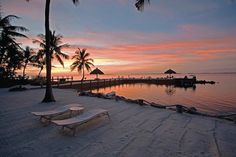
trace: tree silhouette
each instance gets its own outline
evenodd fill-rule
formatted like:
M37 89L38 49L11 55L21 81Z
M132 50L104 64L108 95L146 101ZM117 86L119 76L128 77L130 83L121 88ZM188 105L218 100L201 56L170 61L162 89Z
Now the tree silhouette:
M41 74L41 73L44 68L46 64L45 57L43 58L38 56L38 54L34 56L32 60L33 60L32 66L36 67L40 69L38 75L39 78Z
M46 41L45 39L46 46L45 44L46 61L46 89L45 96L43 100L43 102L51 102L55 101L52 90L51 81L51 70L52 66L51 63L50 46L50 23L49 18L50 8L50 4L51 0L46 0L45 7L45 33ZM72 0L73 3L76 4L80 1L78 0ZM25 0L28 1L30 0Z
M25 72L26 68L28 64L28 63L33 62L34 62L33 57L34 59L35 53L33 50L34 49L31 49L28 45L25 49L24 51L23 49L23 57L22 55L24 64L23 67L23 71L22 75L24 79L26 75Z
M82 70L82 77L81 81L85 80L84 79L85 71L86 68L87 71L91 71L91 66L94 66L92 62L93 62L93 59L88 57L90 57L90 54L86 52L86 49L82 49L82 50L78 48L78 49L79 50L75 51L75 55L71 58L76 60L71 64L71 71L74 71L77 67L77 71L80 73Z
M6 78L13 78L15 74L15 70L20 68L22 65L22 49L16 41L16 38L19 37L26 37L25 35L20 33L21 32L29 31L25 28L26 27L12 25L11 22L11 21L15 19L19 19L20 18L14 15L8 15L4 17L0 14L0 66L5 69Z
M52 59L56 58L60 64L64 67L64 63L62 59L62 58L67 59L69 59L69 56L61 51L63 50L61 49L66 48L70 46L67 44L63 44L62 40L63 36L59 34L55 34L57 33L55 31L51 32L50 30L50 37L51 35L50 42L50 50L49 48L50 54L50 58ZM42 48L38 51L36 59L46 60L46 43L45 36L46 35L40 34L38 36L39 39L35 39L34 38L33 43L39 44L38 45ZM44 58L45 58L45 59L41 59Z

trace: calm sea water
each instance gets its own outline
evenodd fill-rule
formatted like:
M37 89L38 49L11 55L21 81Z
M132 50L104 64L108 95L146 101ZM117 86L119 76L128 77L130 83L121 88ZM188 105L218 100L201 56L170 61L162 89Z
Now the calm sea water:
M115 91L117 95L124 96L128 98L135 99L141 98L151 102L159 103L165 105L181 104L183 105L196 107L200 111L210 113L236 113L236 74L196 74L198 80L212 80L218 82L214 85L208 84L204 85L200 84L196 85L196 88L178 88L173 86L169 86L150 84L139 83L135 84L128 84L120 85L106 88L102 88L92 91L97 92L107 93L113 91ZM151 75L149 76L153 78L158 77L162 77L162 75ZM128 76L131 77L148 77L149 75L143 76L138 75L134 76ZM181 74L182 76L185 74ZM181 75L175 76L177 77Z

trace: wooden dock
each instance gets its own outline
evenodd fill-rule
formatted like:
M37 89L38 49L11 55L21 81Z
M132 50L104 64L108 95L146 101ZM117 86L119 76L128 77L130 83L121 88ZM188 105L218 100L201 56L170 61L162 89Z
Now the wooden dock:
M71 88L78 89L78 91L82 91L91 90L99 88L111 87L112 86L124 84L143 83L151 84L168 85L174 85L180 87L192 87L197 83L198 83L196 79L188 78L154 78L156 79L150 78L117 78L113 79L101 79L93 80L75 81L75 80L60 82L61 81L54 82L54 87L63 88ZM208 83L208 81L201 81L201 83Z

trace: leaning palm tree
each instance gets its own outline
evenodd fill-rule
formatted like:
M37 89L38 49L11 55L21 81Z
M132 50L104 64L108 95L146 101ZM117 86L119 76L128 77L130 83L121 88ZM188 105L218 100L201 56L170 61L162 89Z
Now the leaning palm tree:
M46 46L45 44L46 61L46 89L45 96L43 100L43 102L50 102L55 101L52 91L51 80L51 70L52 66L51 63L50 46L50 29L49 20L50 4L51 0L46 0L45 9L45 33L46 41L45 39ZM80 1L78 0L72 0L73 3L76 4ZM30 0L25 0L28 1Z
M25 71L28 64L29 63L35 61L33 59L35 55L35 51L34 53L33 49L31 49L28 45L25 49L24 51L23 49L23 57L22 55L24 64L23 67L23 71L22 75L24 79L25 78L25 74L26 76Z
M59 34L57 36L54 30L52 33L50 30L50 37L51 35L50 42L50 48L49 50L50 54L50 58L52 59L56 58L63 67L64 67L64 63L62 59L62 58L67 59L69 59L69 56L66 54L62 52L63 47L64 48L68 48L70 46L67 44L63 44L62 40L63 36ZM38 56L37 58L42 60L42 58L45 58L46 61L46 44L45 35L41 34L39 34L38 37L40 39L37 39L33 40L33 43L40 44L38 45L42 48L38 51L37 57Z
M93 62L93 59L88 57L90 57L90 54L86 52L86 49L82 49L82 51L79 47L77 51L75 51L75 55L71 58L76 60L71 64L70 68L71 66L71 71L74 71L77 67L77 71L80 73L82 70L82 77L81 81L85 80L84 79L85 72L85 68L87 71L91 71L91 66L94 66L92 62Z

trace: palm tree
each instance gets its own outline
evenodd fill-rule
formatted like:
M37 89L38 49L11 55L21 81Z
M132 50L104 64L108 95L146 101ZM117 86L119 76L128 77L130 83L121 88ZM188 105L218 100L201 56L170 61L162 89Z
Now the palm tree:
M21 68L23 64L23 57L21 51L14 46L15 45L11 45L7 47L7 52L5 57L4 60L3 64L2 63L1 66L3 65L3 68L4 66L7 76L8 79L14 79L16 74L16 70Z
M12 19L16 19L20 18L14 15L8 15L4 17L3 18L0 12L0 65L4 68L7 73L7 75L11 77L14 76L15 72L15 70L20 68L22 64L22 56L21 51L22 49L16 41L16 37L27 37L23 34L19 33L19 31L23 32L28 31L25 27L19 26L15 26L11 24Z
M93 62L93 59L88 57L91 55L90 54L86 52L86 49L82 49L82 51L79 47L77 51L75 51L75 55L71 58L76 60L71 64L71 71L74 71L77 67L77 71L80 73L82 70L82 77L81 81L85 80L84 79L85 71L85 67L87 71L91 71L91 66L94 66L92 62Z
M65 59L69 59L69 56L61 51L63 50L61 49L66 48L70 46L67 44L61 44L63 43L62 40L63 36L59 34L57 36L54 30L52 33L50 30L50 37L51 35L50 42L50 50L49 50L51 55L50 58L52 59L56 58L63 67L64 67L64 63L61 57L63 57ZM38 43L41 48L38 52L37 56L39 56L36 58L43 60L47 60L41 58L45 58L46 54L46 44L45 35L41 34L39 34L38 37L40 39L37 39L33 40L33 43Z
M25 71L28 64L28 63L33 62L34 62L33 57L34 59L35 53L33 50L34 49L31 49L28 45L23 52L23 61L24 63L22 76L23 76L24 79L25 77Z
M46 59L46 89L45 96L43 100L43 102L50 102L55 101L52 90L51 83L51 67L52 69L51 63L50 46L50 30L49 19L50 5L50 1L52 0L46 0L45 9L45 33L46 39L45 43L46 43L45 47ZM78 0L72 0L73 3L76 4L80 1ZM28 1L30 0L25 0Z

